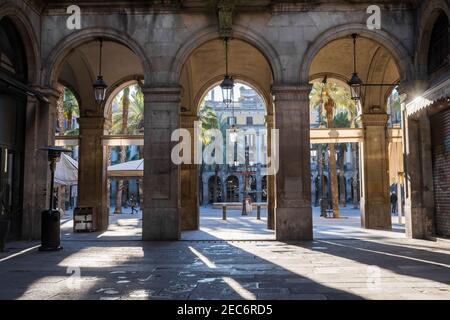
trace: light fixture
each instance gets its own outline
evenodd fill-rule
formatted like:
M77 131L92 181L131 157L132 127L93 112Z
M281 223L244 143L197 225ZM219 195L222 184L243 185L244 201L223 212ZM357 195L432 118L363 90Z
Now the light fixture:
M234 112L234 90L235 84L233 78L229 74L228 52L229 44L229 37L224 39L225 51L225 55L226 71L224 79L220 85L222 90L223 102L227 108L231 105L232 111L232 115L231 119L229 132L230 136L230 142L234 144L237 142L238 134L238 130L236 124Z
M353 38L353 56L354 68L351 79L348 82L349 87L350 85L351 91L351 98L356 101L357 101L361 100L362 92L362 87L371 87L369 86L378 87L393 87L393 88L399 85L398 83L390 84L365 84L360 78L357 72L356 42L359 35L355 33L350 36Z
M103 79L102 72L102 55L103 41L100 37L99 41L100 45L100 51L99 49L100 54L99 59L99 74L96 81L95 81L93 85L94 91L94 96L97 103L100 104L105 100L106 92L107 85Z
M351 78L348 82L349 87L350 85L351 91L351 98L356 101L359 101L361 98L362 85L362 81L359 77L356 68L357 63L356 60L356 46L357 34L352 34L353 42L353 55L354 71Z
M226 66L226 72L224 78L224 79L220 85L220 86L222 90L223 101L226 107L228 107L233 103L234 99L234 86L235 86L233 78L229 75L228 54L228 52L229 38L225 38L224 42L225 46Z

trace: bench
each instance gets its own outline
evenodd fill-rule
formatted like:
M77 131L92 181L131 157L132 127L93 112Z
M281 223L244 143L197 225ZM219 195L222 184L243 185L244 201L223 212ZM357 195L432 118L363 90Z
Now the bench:
M214 203L213 206L214 209L222 209L222 218L223 220L227 220L227 209L243 210L242 209L243 204L234 202L232 203ZM261 208L266 208L267 210L268 206L267 203L252 203L252 206L257 208L257 220L261 220Z

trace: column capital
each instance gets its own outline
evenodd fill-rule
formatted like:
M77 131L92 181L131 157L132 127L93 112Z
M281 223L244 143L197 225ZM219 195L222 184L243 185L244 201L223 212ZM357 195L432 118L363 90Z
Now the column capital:
M40 93L44 96L50 101L53 100L57 100L60 98L61 92L61 91L56 88L47 87L43 87L33 86L32 89L33 89Z
M78 122L80 126L80 128L87 129L103 129L110 123L102 116L81 116L78 120Z
M384 113L378 113L376 114L362 114L360 118L361 122L364 127L369 126L380 126L385 127L389 119L389 115Z
M180 86L145 86L141 88L145 98L145 103L150 102L165 102L170 103L174 102L179 103L181 99L181 91L182 91Z
M290 85L276 84L272 86L271 91L274 98L275 103L281 101L299 101L297 100L305 101L309 100L309 95L313 86L309 84L299 85L298 86Z
M199 121L199 117L196 115L189 115L181 114L180 121L182 129L183 128L192 128L194 127L194 123L195 121Z
M266 114L265 119L267 126L268 129L273 128L274 122L274 115L267 115Z

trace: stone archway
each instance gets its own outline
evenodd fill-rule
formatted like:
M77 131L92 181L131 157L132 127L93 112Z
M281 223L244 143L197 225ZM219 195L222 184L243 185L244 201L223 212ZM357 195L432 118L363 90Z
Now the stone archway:
M198 108L205 94L222 80L225 69L225 58L222 40L217 39L217 32L213 36L206 31L204 38L200 38L180 50L177 60L185 57L185 61L180 71L180 83L182 87L181 105L182 109L181 118L181 127L193 132L194 121L198 120ZM230 59L231 73L236 80L247 83L257 91L263 99L267 108L268 117L272 117L273 111L272 99L270 94L273 76L273 68L266 59L265 55L250 43L242 40L240 35L230 41ZM183 190L198 190L198 167L194 165L181 165L181 189L182 195L181 204L182 230L194 230L199 228L198 194L183 194ZM272 191L274 186L273 175L270 179ZM199 44L196 48L192 47L193 43ZM273 193L270 201L274 202ZM273 216L273 206L271 211Z
M364 141L359 149L361 162L361 204L362 226L366 228L390 230L392 225L389 204L389 170L387 132L387 98L395 87L388 85L399 83L399 81L408 79L412 71L409 56L400 43L388 34L384 32L373 34L356 25L343 26L336 31L323 34L310 47L302 68L302 78L307 78L306 71L310 80L318 75L333 77L338 74L340 79L349 79L353 72L353 49L352 38L348 36L353 33L358 33L357 46L357 71L365 84L386 84L386 86L364 86L360 103L361 113L359 125L364 129Z
M47 59L47 73L43 75L43 81L50 84L65 83L73 89L79 99L80 105L79 132L79 162L78 207L84 207L93 208L94 212L95 230L100 231L107 230L109 223L108 189L107 184L108 149L112 144L106 145L103 140L103 136L109 134L111 125L106 104L111 102L121 85L143 79L149 65L140 48L128 38L119 34L113 30L94 29L92 34L84 30L66 38L60 43L62 47L57 47L52 51ZM104 81L109 85L104 103L100 105L96 103L93 93L92 84L98 73L99 68L98 64L99 42L100 37L102 39L104 52L102 65ZM122 61L127 61L126 65L119 63ZM135 48L136 52L131 49Z

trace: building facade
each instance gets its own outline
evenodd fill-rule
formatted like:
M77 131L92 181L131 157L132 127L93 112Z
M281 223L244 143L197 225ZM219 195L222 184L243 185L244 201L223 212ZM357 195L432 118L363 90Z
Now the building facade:
M381 30L367 24L371 15L366 12L372 1L305 1L261 0L243 3L228 1L125 1L79 2L79 7L68 9L74 2L50 0L0 0L1 70L0 82L2 167L7 169L1 176L2 195L7 219L14 225L12 235L27 239L40 238L40 212L47 207L49 172L46 154L40 149L55 144L56 108L61 83L70 88L78 98L80 107L79 164L78 205L93 208L99 231L108 227L106 156L105 136L111 126L109 119L111 100L123 87L135 83L142 84L145 103L145 130L143 139L145 164L144 178L143 240L179 240L181 230L197 229L199 213L198 165L192 164L175 165L171 160L172 132L180 127L193 132L201 100L206 90L223 78L225 71L223 39L230 37L230 74L257 89L267 106L266 124L268 129L278 128L279 142L275 149L279 170L268 181L269 218L279 240L312 239L309 95L312 81L328 76L347 82L354 71L351 34L358 33L357 71L365 84L398 84L403 97L404 142L407 234L412 237L423 238L447 234L448 208L446 200L448 187L446 158L447 134L446 113L449 108L448 34L449 0L381 0L378 5L381 11ZM377 229L391 229L388 147L391 136L387 126L387 99L393 89L388 86L365 86L362 91L360 125L363 130L360 139L362 227ZM103 76L108 86L105 100L97 103L91 86L99 73L99 37L103 40Z

